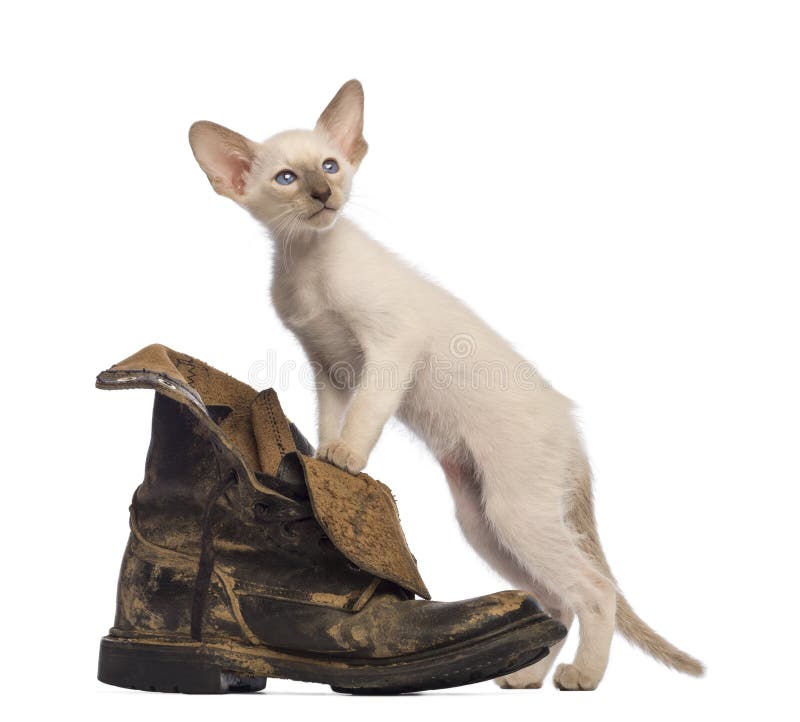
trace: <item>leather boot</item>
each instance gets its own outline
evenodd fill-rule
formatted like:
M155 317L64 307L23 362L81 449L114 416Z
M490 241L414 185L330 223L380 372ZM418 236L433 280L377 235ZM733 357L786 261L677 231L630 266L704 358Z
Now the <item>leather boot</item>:
M537 661L567 633L563 626L543 613L531 597L514 590L458 602L432 602L403 535L393 497L388 488L364 473L354 476L314 457L311 446L283 413L274 390L259 392L189 356L154 344L99 375L96 386L104 389L147 388L156 390L150 444L143 483L136 489L130 509L131 533L121 567L114 626L101 643L98 678L105 683L136 689L204 693L263 689L269 676L330 684L337 692L396 693L463 685L504 675Z

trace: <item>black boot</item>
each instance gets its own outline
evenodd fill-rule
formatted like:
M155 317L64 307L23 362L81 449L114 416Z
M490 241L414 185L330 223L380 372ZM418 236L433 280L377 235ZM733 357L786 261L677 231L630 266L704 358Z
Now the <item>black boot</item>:
M338 692L403 692L456 686L502 676L537 661L567 633L562 625L546 616L529 596L515 590L454 603L417 600L414 595L430 598L403 536L390 490L364 473L355 477L313 457L309 444L283 414L273 390L260 393L201 362L161 346L150 346L98 376L99 388L152 388L156 390L151 443L143 482L135 492L131 508L131 534L121 567L115 625L102 641L98 677L105 683L145 690L199 692L263 689L268 676L330 684Z

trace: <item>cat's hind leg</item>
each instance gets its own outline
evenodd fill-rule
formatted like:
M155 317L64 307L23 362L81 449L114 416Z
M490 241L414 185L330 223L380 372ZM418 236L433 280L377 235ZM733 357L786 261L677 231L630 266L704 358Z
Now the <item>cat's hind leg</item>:
M463 458L450 458L441 461L455 504L456 516L466 539L476 552L497 572L517 588L530 593L550 616L560 621L569 629L574 617L573 612L552 592L534 580L513 554L501 546L482 509L480 485L472 461ZM526 668L495 680L501 687L509 689L533 689L540 688L564 643L563 639L551 648L547 657Z
M557 445L551 445L547 455L497 454L497 450L476 462L481 470L483 511L501 546L514 556L525 571L539 584L553 593L577 616L580 629L579 645L573 663L559 665L553 677L556 686L565 690L592 690L599 684L607 666L611 641L615 629L616 589L614 584L582 550L576 532L569 528L563 518L566 489L568 452L562 460Z
M534 664L495 680L502 689L540 689L544 681L566 641L566 637L559 642L552 646L547 656ZM568 608L554 595L537 583L531 582L525 590L531 592L545 612L569 629L574 618L574 613Z

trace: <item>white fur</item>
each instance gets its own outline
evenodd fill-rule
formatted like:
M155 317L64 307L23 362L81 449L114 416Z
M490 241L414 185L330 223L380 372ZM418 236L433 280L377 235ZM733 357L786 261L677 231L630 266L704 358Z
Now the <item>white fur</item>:
M214 125L204 124L191 139L195 153L218 191L235 199L266 226L275 241L272 298L282 321L295 333L318 370L319 402L319 455L354 473L362 470L387 420L394 414L425 441L445 470L465 536L478 553L516 586L531 591L550 614L569 625L577 615L581 638L573 664L559 665L553 681L562 689L595 689L605 672L618 606L617 590L597 541L591 504L590 473L569 400L544 381L513 348L458 299L425 278L346 219L326 212L322 223L304 185L324 159L336 153L341 173L328 178L336 211L347 199L352 177L367 147L361 136L363 95L355 80L345 85L323 114L315 130L287 132L260 144L232 139L226 129L216 143ZM622 630L668 664L695 674L701 667L652 632L634 615ZM556 647L544 661L499 681L503 686L539 687L558 651ZM286 166L299 175L296 189L277 188L274 175ZM345 389L335 373L343 372L350 382ZM642 642L644 630L653 635Z

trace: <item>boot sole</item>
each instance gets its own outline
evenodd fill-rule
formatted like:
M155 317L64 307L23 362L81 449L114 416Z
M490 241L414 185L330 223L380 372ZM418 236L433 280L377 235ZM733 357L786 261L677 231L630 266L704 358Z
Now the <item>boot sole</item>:
M481 682L514 672L545 657L550 647L566 635L566 628L555 620L544 618L482 638L428 652L381 660L361 660L319 655L299 655L262 646L251 646L227 642L198 642L155 639L132 639L108 636L101 640L98 679L107 684L137 690L199 694L259 691L265 689L267 677L328 684L336 692L355 694L396 694L446 688Z

